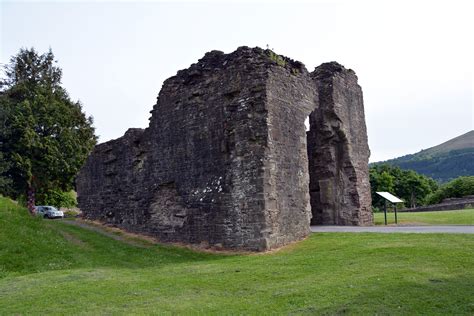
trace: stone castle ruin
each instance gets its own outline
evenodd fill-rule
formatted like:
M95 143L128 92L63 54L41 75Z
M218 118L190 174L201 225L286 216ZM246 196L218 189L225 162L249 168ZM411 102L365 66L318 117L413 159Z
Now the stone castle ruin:
M227 54L212 50L196 63L165 81L152 111L149 127L145 129L129 129L123 137L96 146L76 180L79 205L86 218L112 224L130 231L152 235L165 242L176 242L218 248L262 251L278 247L306 237L310 231L310 224L351 225L372 225L372 219L368 164L369 152L364 114L362 92L354 72L334 62L322 64L310 74L301 63L259 48L240 47L233 53ZM309 117L310 128L307 133L304 122Z

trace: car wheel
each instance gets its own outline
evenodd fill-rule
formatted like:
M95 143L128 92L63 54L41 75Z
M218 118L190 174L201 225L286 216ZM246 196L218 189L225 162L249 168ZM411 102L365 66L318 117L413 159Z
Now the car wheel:
M44 216L45 219L48 219L49 217L46 213Z

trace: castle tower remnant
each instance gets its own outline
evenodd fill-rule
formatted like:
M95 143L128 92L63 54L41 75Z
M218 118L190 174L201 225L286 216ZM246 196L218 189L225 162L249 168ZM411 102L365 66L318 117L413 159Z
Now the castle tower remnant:
M370 196L367 168L368 150L361 91L353 71L332 69L324 64L310 74L301 63L260 48L241 47L231 54L210 51L199 61L165 81L153 109L148 129L129 129L123 137L96 146L77 178L78 200L85 217L116 225L131 231L151 235L165 242L177 242L217 248L262 251L279 247L308 236L311 217L318 223L358 225L371 223ZM311 129L306 136L304 121L311 113ZM330 91L328 80L332 73L335 85ZM334 195L343 193L343 200Z

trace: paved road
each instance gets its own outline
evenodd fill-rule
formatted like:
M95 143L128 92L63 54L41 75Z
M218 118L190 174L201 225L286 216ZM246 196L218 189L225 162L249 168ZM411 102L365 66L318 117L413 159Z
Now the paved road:
M474 226L469 226L454 225L450 226L371 226L367 227L353 226L311 226L312 232L349 232L360 233L364 232L387 233L453 233L474 234Z

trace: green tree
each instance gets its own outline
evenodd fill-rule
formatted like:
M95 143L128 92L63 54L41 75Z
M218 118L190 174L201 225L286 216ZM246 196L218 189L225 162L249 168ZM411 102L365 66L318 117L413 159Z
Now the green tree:
M386 170L378 170L375 168L371 168L369 173L370 177L370 180L372 195L373 206L379 208L383 207L384 201L381 197L376 194L376 192L394 192L395 178Z
M427 200L429 204L436 204L447 198L458 198L463 197L469 195L474 195L474 176L463 176L455 179L447 183L442 186L437 190L428 196Z
M11 183L12 181L8 178L7 174L10 169L11 163L4 158L4 154L0 151L0 193L7 195L10 190Z
M375 193L378 191L385 191L390 192L404 200L406 205L411 207L415 207L419 205L423 205L427 203L427 197L437 189L438 185L434 180L423 175L419 174L412 170L403 170L398 167L385 164L381 165L375 165L370 168L370 180L372 192L373 206L376 207L381 207L383 204L383 200Z
M51 50L44 54L39 54L33 49L21 49L19 53L11 58L10 63L5 68L5 78L1 80L0 108L6 113L0 136L1 151L5 159L12 165L2 174L12 181L10 195L14 198L27 193L30 201L34 203L34 196L40 203L53 191L68 191L72 189L75 176L95 144L96 138L92 124L92 118L84 115L80 102L75 102L70 99L67 92L61 85L62 70L57 66Z
M432 186L429 178L419 174L412 170L402 170L401 175L399 179L397 184L397 188L395 191L397 195L404 197L404 199L410 206L412 208L416 207L417 205L421 205L425 204L425 199L428 194L432 193Z
M0 151L0 194L5 194L10 191L11 182L13 182L9 178L7 174L11 167L11 162L7 161L3 151ZM2 135L5 133L5 126L7 118L7 109L3 107L0 107L0 141L6 137ZM2 144L0 142L0 148L2 148Z

